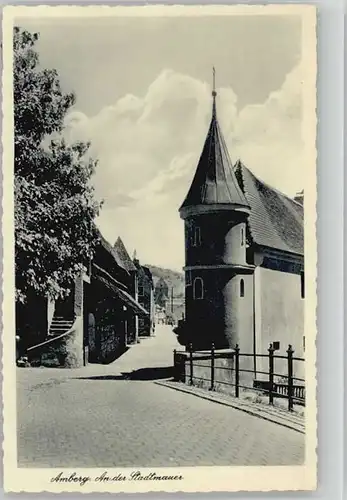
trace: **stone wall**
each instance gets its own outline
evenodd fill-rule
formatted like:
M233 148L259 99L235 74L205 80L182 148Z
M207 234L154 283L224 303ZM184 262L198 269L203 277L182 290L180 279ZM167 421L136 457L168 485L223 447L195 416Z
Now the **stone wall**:
M216 350L214 364L214 386L215 390L235 394L235 376L234 355L232 350ZM208 389L211 387L211 353L207 351L205 352L202 351L198 353L193 353L193 385ZM175 370L175 380L189 384L190 382L190 354L187 352L177 351L174 362ZM240 373L240 382L246 383L244 376Z
M76 319L72 328L71 334L66 337L66 348L67 354L65 360L64 367L74 368L78 368L83 366L84 362L83 349L83 320L81 316L76 318Z
M53 367L76 368L82 367L84 363L83 346L83 321L81 317L77 317L67 336L57 339L43 347L42 350L38 350L38 354L40 354L40 363L42 366Z
M97 332L100 336L100 349L99 362L103 363L107 363L111 362L119 356L124 350L124 334L113 324L110 324L97 327Z

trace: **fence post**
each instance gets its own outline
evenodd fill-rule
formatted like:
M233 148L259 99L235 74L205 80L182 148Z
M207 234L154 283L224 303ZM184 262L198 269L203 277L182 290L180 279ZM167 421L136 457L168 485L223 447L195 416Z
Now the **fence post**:
M291 345L289 345L288 348L287 352L288 358L288 410L291 411L293 410L293 356L294 350L293 350Z
M240 351L239 346L240 345L236 344L235 349L235 397L239 398L239 353Z
M193 347L192 343L189 344L190 360L190 385L193 385Z
M213 391L214 389L214 384L215 366L215 346L213 342L212 341L211 350L211 383L210 390Z
M269 404L273 404L273 395L274 375L274 351L273 344L271 343L268 350L269 354Z
M174 373L174 380L177 381L179 380L178 374L177 359L177 353L176 349L174 349L173 354Z

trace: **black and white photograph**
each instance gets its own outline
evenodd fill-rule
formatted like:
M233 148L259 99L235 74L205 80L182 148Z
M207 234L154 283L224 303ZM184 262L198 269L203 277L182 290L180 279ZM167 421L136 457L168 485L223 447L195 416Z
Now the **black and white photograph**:
M151 6L143 7L9 7L4 9L3 138L3 252L4 448L5 490L16 492L94 492L314 490L316 486L316 227L316 9L308 6Z

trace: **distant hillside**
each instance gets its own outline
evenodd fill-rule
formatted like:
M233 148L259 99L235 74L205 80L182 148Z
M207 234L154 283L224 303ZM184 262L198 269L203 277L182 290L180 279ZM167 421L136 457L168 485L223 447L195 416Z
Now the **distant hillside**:
M170 291L173 286L174 290L174 296L177 297L184 296L185 281L184 280L184 274L179 272L151 265L145 264L150 270L153 276L154 286L155 286L157 282L160 278L164 279L168 286Z

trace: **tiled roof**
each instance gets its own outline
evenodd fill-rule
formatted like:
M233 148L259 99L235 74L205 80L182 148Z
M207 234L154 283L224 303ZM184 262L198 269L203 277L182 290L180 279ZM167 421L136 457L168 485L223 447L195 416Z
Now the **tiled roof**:
M115 261L118 266L125 270L127 270L121 259L118 254L117 250L111 246L111 245L104 237L101 233L99 229L95 226L95 229L97 233L100 243L105 250L112 255Z
M304 215L303 206L260 180L238 160L234 168L239 183L246 197L251 209L248 221L251 237L256 244L300 255L304 255Z
M212 117L206 140L199 160L195 175L187 195L180 209L181 210L187 207L202 205L234 204L243 207L248 207L248 203L237 182L227 148L216 116L215 105L214 102Z
M109 289L115 296L120 298L126 305L132 309L137 313L142 316L148 316L149 312L140 304L128 293L117 286L117 282L109 279L111 277L106 277L100 274L96 274L96 279Z
M115 249L121 261L123 266L128 272L132 271L136 271L136 269L137 269L129 255L121 238L119 236L118 238L114 245L114 249Z
M153 283L153 277L151 272L149 268L145 266L142 266L142 268L150 281Z

